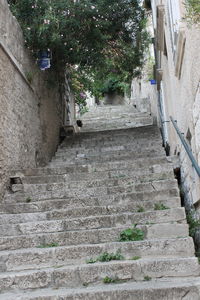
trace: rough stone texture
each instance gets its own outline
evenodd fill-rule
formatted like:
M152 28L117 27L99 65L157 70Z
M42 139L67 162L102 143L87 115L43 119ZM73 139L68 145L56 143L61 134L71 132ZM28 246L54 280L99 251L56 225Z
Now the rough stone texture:
M58 90L58 86L48 85L47 81L55 75L52 72L42 73L35 64L33 60L24 47L24 43L21 30L16 20L9 11L8 5L6 0L1 0L0 3L0 162L1 166L0 171L0 196L5 185L8 181L9 176L8 171L12 169L21 168L33 167L46 164L55 152L56 148L58 144L59 130L61 124L60 113L60 103ZM32 79L31 83L28 82L27 77Z
M200 296L199 264L195 256L193 240L189 237L184 208L180 207L180 200L177 182L173 176L173 159L167 159L159 142L160 136L158 128L152 125L146 126L141 112L140 119L141 127L117 130L99 130L96 126L95 114L101 115L102 110L116 126L121 126L120 113L125 125L126 121L131 116L126 116L127 106L100 108L92 112L86 115L91 130L67 138L58 149L55 157L47 167L12 171L14 176L19 176L23 182L12 185L14 192L8 191L0 208L0 300L57 300L86 299L96 300L101 299L120 300L124 299L165 300L199 300ZM134 227L143 231L143 239L123 242L119 240L122 231ZM95 263L87 263L87 260L95 260L106 251L111 254L120 251L125 259L100 262L98 258ZM108 275L116 284L106 284L102 281Z

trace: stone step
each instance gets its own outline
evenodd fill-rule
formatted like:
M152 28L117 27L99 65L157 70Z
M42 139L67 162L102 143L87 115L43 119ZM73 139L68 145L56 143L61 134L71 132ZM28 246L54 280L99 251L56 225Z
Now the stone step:
M160 137L156 138L153 138L151 142L151 140L145 143L145 138L141 138L137 141L134 137L132 138L127 136L126 138L116 140L116 141L112 139L107 141L101 140L94 140L88 141L90 140L84 141L74 140L73 143L69 141L69 142L66 146L60 145L56 153L57 154L59 155L67 152L70 153L74 153L80 151L92 152L98 149L98 151L107 152L105 151L110 151L110 149L116 150L118 147L121 151L122 147L125 147L128 143L128 147L133 149L148 148L153 146L153 143L155 148L157 147L161 147L162 145L162 141L161 143Z
M115 199L111 199L105 203L106 198L98 202L98 199L94 197L82 199L70 197L71 198L57 199L51 199L36 201L32 201L34 200L28 197L28 201L24 201L25 197L20 199L25 202L18 202L21 200L17 199L18 203L13 203L8 201L0 205L0 215L5 214L14 214L14 215L22 213L28 213L47 212L55 210L64 210L68 209L72 210L78 207L86 208L89 207L98 207L102 206L111 207L122 207L130 209L130 208L136 211L139 207L143 206L147 210L153 208L155 203L162 203L167 206L172 207L178 207L180 202L180 198L172 195L165 198L165 195L162 193L161 197L154 198L147 200L142 199L141 193L139 195L140 197L134 199L134 195L130 194L120 198L119 196ZM171 202L174 204L167 204Z
M129 111L136 112L137 114L138 110L132 105L122 104L124 105L99 105L90 107L88 112L83 115L88 115L93 112L96 113L101 113L106 111L110 113L111 115L116 111L123 112L127 111L128 113Z
M152 118L150 114L144 113L120 113L116 112L109 117L109 113L105 113L105 115L99 115L91 113L91 114L83 116L81 119L83 122L83 124L92 124L96 123L101 124L105 124L108 126L112 123L120 124L123 122L133 122L142 121L145 119L150 119ZM135 127L133 126L132 126L133 128Z
M39 221L23 223L15 224L6 224L0 225L0 236L12 236L33 234L40 233L45 233L66 231L73 230L84 230L105 228L123 226L130 226L133 224L145 224L150 222L155 224L160 223L172 222L185 223L185 212L184 208L174 208L172 209L160 210L147 212L137 213L124 213L108 215L103 215L87 217L76 218L68 219L50 220L46 221Z
M146 150L141 152L135 152L133 151L116 153L116 152L112 153L108 153L100 155L88 156L84 154L74 158L75 157L61 158L53 158L51 164L50 162L49 167L53 167L62 166L66 164L84 164L88 163L101 162L101 163L111 161L116 161L131 160L129 159L136 160L144 157L149 158L158 157L162 155L164 156L165 152L164 149L155 149L150 151Z
M104 111L102 115L102 111L100 114L98 114L94 111L95 112L90 111L89 114L84 114L81 118L82 121L87 122L91 121L91 122L99 120L101 121L102 120L106 122L108 122L111 120L131 118L136 118L150 116L149 114L145 113L136 112L126 111L120 111L122 112L114 111L112 112L112 116L111 116L109 111Z
M128 131L128 132L121 130L121 132L119 131L107 131L107 135L103 134L102 132L86 133L84 132L80 134L76 134L73 138L71 137L66 137L65 139L59 147L59 151L63 149L69 149L75 147L87 148L88 150L90 147L90 142L92 147L93 146L104 147L130 144L134 144L136 146L140 145L144 145L146 139L147 147L149 144L150 146L152 141L155 141L155 144L158 144L162 142L161 139L160 132L156 131L149 130L148 132L142 132L138 133L132 132L132 130Z
M4 203L9 205L18 202L37 202L43 200L57 199L70 198L77 199L81 202L86 203L91 201L97 205L110 205L113 203L127 203L134 200L146 201L151 200L165 199L171 197L179 197L179 190L175 180L171 181L164 178L162 180L150 182L139 183L131 186L119 187L106 187L104 186L87 188L75 189L68 189L64 184L34 185L29 185L29 191L25 192L18 192L10 194L7 194L4 200ZM173 183L173 185L169 190L168 185L168 184ZM45 186L46 190L42 191ZM158 188L157 190L156 185Z
M81 128L81 132L95 132L109 130L133 128L141 127L146 126L144 127L153 125L153 118L150 116L147 116L143 117L133 118L110 120L110 122L93 122L83 123L83 127Z
M131 159L124 161L112 161L104 163L102 162L100 163L96 162L89 164L89 163L81 165L75 164L77 165L67 165L58 167L50 168L49 166L41 168L36 168L20 170L14 170L10 171L10 177L20 177L23 179L24 176L37 176L58 175L62 175L69 176L67 175L78 176L81 172L81 178L82 178L89 173L117 170L120 169L132 169L132 170L148 168L153 170L153 165L163 164L167 163L172 166L171 162L167 160L166 156L161 155L157 157L147 158L139 158L134 161Z
M82 142L86 143L90 141L111 141L119 143L122 137L126 137L127 141L134 140L137 142L138 140L146 138L149 142L149 140L154 138L158 139L161 135L158 127L156 126L147 126L143 127L133 128L115 130L96 132L82 132L77 134L73 137L66 137L66 138L63 142L60 147L65 147L71 143Z
M121 173L113 174L112 173L113 177L104 179L104 174L102 174L102 179L78 181L71 181L51 183L24 184L17 184L13 185L12 189L14 192L22 190L23 192L32 194L33 195L36 193L42 193L48 191L55 191L56 189L63 190L68 190L72 193L76 190L78 192L83 189L83 193L88 194L92 188L96 188L97 195L106 189L107 189L107 194L118 193L131 193L136 191L157 190L164 187L169 187L173 188L177 187L177 180L171 180L168 178L173 178L173 173L170 167L168 171L161 173L152 173L150 178L149 175L142 175L135 177L128 177L127 174Z
M117 261L104 263L88 264L83 264L79 266L70 266L58 268L51 268L39 270L29 271L6 272L0 275L0 286L1 292L15 289L24 290L52 287L53 288L58 288L62 287L67 288L76 288L88 284L93 284L102 283L104 278L107 276L124 280L144 281L146 276L153 278L168 277L174 277L199 276L199 266L197 258L148 258L132 261Z
M17 271L36 269L40 266L40 268L57 267L76 264L77 265L84 264L91 259L95 259L100 255L106 252L111 253L115 253L119 252L124 258L124 260L131 260L137 257L138 259L149 258L161 258L189 257L193 256L195 251L192 238L169 239L165 239L161 240L157 239L145 241L125 242L116 242L100 244L69 246L42 248L46 246L41 244L41 248L37 248L14 250L9 252L5 251L0 251L0 272Z
M4 224L6 223L13 224L48 220L64 218L74 218L84 216L106 215L115 213L126 212L138 212L138 210L146 211L150 211L155 210L155 203L171 208L180 207L180 198L177 197L159 201L143 201L142 206L140 201L135 201L127 205L120 205L96 206L92 203L89 204L92 206L78 207L81 203L77 201L72 203L70 208L70 203L68 203L69 208L66 208L66 201L62 200L57 200L57 205L52 205L55 204L55 200L50 200L50 208L46 207L46 211L42 212L36 212L32 209L32 205L30 204L29 212L22 212L27 210L25 204L25 208L23 211L23 205L15 206L15 210L13 207L13 213L0 213L0 224Z
M0 237L0 250L12 250L26 248L37 247L41 245L45 245L55 243L61 246L68 246L84 244L96 244L110 242L115 242L119 240L120 233L128 227L126 226L122 226L120 227L102 228L98 229L70 231L37 234L35 233L27 235L10 236L4 237ZM156 239L175 238L188 237L188 224L168 223L160 223L158 224L154 224L138 225L137 228L140 228L145 234L145 239Z
M96 299L101 300L109 299L116 300L149 300L147 299L156 300L200 300L200 281L199 277L179 278L169 277L167 278L159 278L148 281L135 282L131 281L117 284L101 284L94 286L85 286L75 289L58 288L60 289L47 288L25 292L14 291L9 293L4 293L0 296L0 300L71 300L92 300Z
M89 182L95 181L99 183L105 181L107 185L109 179L109 183L113 181L129 180L129 178L135 181L142 181L149 176L149 180L152 180L152 176L154 176L154 174L163 173L168 171L172 171L172 165L166 162L161 164L153 164L150 166L143 166L139 168L135 169L127 163L125 167L123 165L117 164L118 168L114 169L117 171L111 170L103 170L107 168L103 166L96 167L98 169L93 168L93 172L87 173L76 173L76 175L73 173L57 175L53 175L27 176L21 176L22 184L26 184L61 183L63 182L76 184L77 181L80 184L89 184ZM123 173L123 170L125 170L126 174ZM130 177L129 176L130 173Z
M72 146L69 148L59 148L55 155L55 157L65 157L71 155L76 156L79 154L95 155L108 153L116 151L118 152L123 151L135 151L133 152L143 151L143 149L147 150L145 149L151 150L155 148L162 149L162 143L159 138L159 140L157 141L153 140L148 142L150 143L146 143L144 139L144 141L137 144L133 141L131 144L129 140L125 143L121 142L116 145L113 145L113 142L107 143L98 142L88 143L88 147L87 148L85 144L81 146L78 145Z
M142 147L138 147L130 146L130 148L125 150L120 149L118 150L113 150L102 152L104 151L99 151L97 147L95 145L93 151L92 151L84 153L84 151L81 151L81 153L76 153L76 151L72 151L72 153L62 153L53 157L53 161L55 159L67 159L72 160L80 158L88 158L103 157L107 156L111 157L124 156L129 156L132 158L133 156L138 157L144 156L147 154L151 153L156 155L157 154L165 154L164 149L161 144L157 147L153 146L142 149ZM117 146L118 148L122 148L121 146Z

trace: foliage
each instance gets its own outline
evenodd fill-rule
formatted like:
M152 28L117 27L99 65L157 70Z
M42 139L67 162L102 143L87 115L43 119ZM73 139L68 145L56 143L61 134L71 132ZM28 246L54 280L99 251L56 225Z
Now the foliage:
M149 56L147 61L146 64L146 71L147 79L149 80L154 78L154 69L155 61L154 57L150 56Z
M86 262L88 263L94 263L98 261L101 262L108 262L112 260L124 260L124 258L121 254L120 250L116 250L118 251L115 253L111 253L105 252L100 255L95 259L91 259Z
M124 279L119 279L118 277L112 278L108 276L107 276L103 278L103 283L107 284L116 283L114 284L126 282L128 280Z
M138 206L137 212L145 212L145 210L143 206Z
M58 243L54 242L47 244L42 244L37 247L39 248L47 248L58 247L59 246Z
M107 284L114 283L116 282L116 278L112 278L108 276L107 275L104 279L103 277L103 283Z
M14 1L10 0L11 9L19 21L24 32L26 43L30 49L37 53L38 50L47 49L49 48L60 62L63 61L70 64L87 65L95 65L103 60L110 54L116 53L116 59L120 60L121 52L126 50L127 56L131 48L128 46L132 45L132 49L134 49L133 42L137 48L137 55L141 49L142 37L144 26L144 10L140 4L141 0L92 0L84 0L80 1L64 0L57 1L49 0L26 0ZM122 47L126 43L127 47ZM126 60L121 63L127 63Z
M138 260L142 258L139 256L134 256L130 259L134 260Z
M125 230L120 233L120 237L119 241L123 242L130 241L136 241L143 240L144 238L144 232L140 229L135 227L137 226L135 225L134 224L134 228L129 228Z
M145 277L144 275L144 281L150 281L152 278L150 276L146 275Z
M185 0L186 2L185 1L186 10L186 14L185 18L189 23L194 24L199 24L200 22L200 1L198 0Z
M32 201L31 197L27 197L26 199L26 203L30 203Z
M101 91L102 95L109 94L117 93L118 94L123 94L124 90L123 89L123 85L117 78L111 77L107 79L104 83L101 89L100 88L100 93Z
M80 112L86 109L86 99L87 97L84 91L86 88L85 84L84 83L84 78L77 72L76 68L71 67L70 69L71 79L70 83L74 93L75 98L75 102L79 105L80 111Z
M165 210L170 208L166 206L162 203L156 203L154 206L154 210Z
M196 231L200 229L200 220L195 217L195 212L192 210L191 212L187 214L187 221L189 225L189 234L192 238L193 236L194 238Z
M13 13L19 21L24 33L26 45L33 53L36 57L39 50L45 50L50 49L52 53L52 66L56 69L58 73L67 68L71 70L75 65L78 77L72 78L72 89L74 89L76 102L84 106L85 104L84 94L88 89L95 97L101 97L102 92L100 87L107 84L110 92L115 89L121 93L133 76L139 76L145 59L145 52L150 41L149 35L146 30L146 26L147 20L145 16L145 10L141 4L143 0L83 0L79 1L65 0L54 1L52 0L21 0L19 1L9 0L10 6ZM111 80L114 75L114 82Z

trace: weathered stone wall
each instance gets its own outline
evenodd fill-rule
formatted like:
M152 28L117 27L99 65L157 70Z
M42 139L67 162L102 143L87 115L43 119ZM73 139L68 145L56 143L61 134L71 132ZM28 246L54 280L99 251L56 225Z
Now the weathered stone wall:
M159 0L152 0L153 8L160 4L164 5L165 14L164 17L164 32L166 44L166 49L159 53L160 61L160 66L159 66L163 73L162 79L163 99L166 112L166 121L169 121L170 116L177 120L177 124L186 139L191 146L192 151L200 166L200 157L199 153L200 149L200 141L199 137L200 127L200 99L198 86L200 81L200 26L190 26L183 20L184 14L184 5L182 1L178 1L180 12L178 36L178 40L175 53L173 53L172 36L170 29L169 19L168 0L161 1ZM170 152L171 155L179 155L181 163L181 173L183 186L186 197L186 205L191 205L196 204L197 208L200 203L200 181L188 157L173 127L172 123L166 123L171 151ZM180 35L181 33L185 43L179 44ZM156 10L154 10L154 20L156 20ZM177 63L177 57L180 58L180 64ZM177 75L177 66L180 67Z
M44 165L50 160L56 149L59 141L59 130L61 125L60 108L60 100L58 88L54 82L54 74L50 71L41 72L25 48L21 30L16 20L11 13L6 0L0 0L0 177L0 195L2 195L5 185L9 180L9 170L14 169L19 169Z

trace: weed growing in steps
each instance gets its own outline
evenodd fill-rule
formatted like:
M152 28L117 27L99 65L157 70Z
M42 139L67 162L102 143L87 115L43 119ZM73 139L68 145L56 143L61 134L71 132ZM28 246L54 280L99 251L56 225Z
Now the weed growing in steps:
M108 262L112 260L123 260L125 259L123 255L121 254L120 250L116 250L118 251L116 253L112 253L104 252L95 259L92 258L86 261L86 262L92 264L90 263L94 263L98 261L101 262Z
M196 212L192 211L191 212L187 214L187 222L189 226L189 235L192 237L194 237L196 232L200 229L200 220L195 217L195 213Z
M114 284L126 282L128 280L126 279L119 279L118 277L112 278L108 276L107 276L103 278L103 283L105 284L109 284L116 283Z
M156 203L154 206L154 210L165 210L170 208L166 206L162 203Z
M145 210L143 206L138 206L137 211L138 212L145 212Z
M26 199L26 203L30 203L32 201L31 197L27 197Z
M83 284L84 287L88 287L89 283L85 282Z
M57 247L60 245L58 243L54 242L53 242L49 244L42 244L38 246L36 247L38 248L48 248Z
M133 260L138 260L142 258L139 256L134 256L130 259Z
M125 178L127 176L124 174L116 174L118 175L114 175L113 178Z
M129 228L124 230L120 233L120 237L119 240L120 242L135 241L143 240L144 238L144 232L140 229L135 227L137 226L135 224L133 228Z
M152 278L149 276L144 276L144 281L150 281Z

